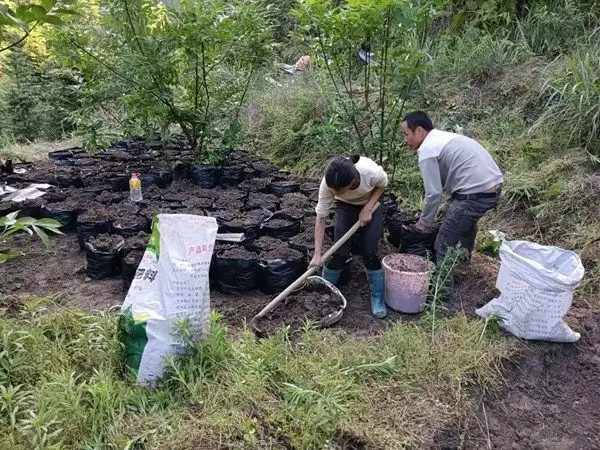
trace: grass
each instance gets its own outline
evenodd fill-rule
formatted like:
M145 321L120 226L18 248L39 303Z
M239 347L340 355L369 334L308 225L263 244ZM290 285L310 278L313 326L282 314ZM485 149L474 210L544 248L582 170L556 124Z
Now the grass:
M32 162L41 161L47 159L50 151L58 150L73 147L81 146L81 138L70 138L64 140L51 142L47 141L38 141L27 144L20 144L16 143L10 144L0 149L0 158L5 159L11 159L15 162Z
M350 439L372 448L396 448L425 445L442 426L454 423L472 407L468 389L471 384L491 389L498 380L500 363L515 353L515 342L495 332L482 321L473 321L463 316L438 320L432 334L430 315L412 324L397 323L383 334L359 340L335 330L317 331L308 328L299 334L283 331L265 340L258 340L246 330L236 340L229 339L226 326L214 314L210 335L201 343L189 344L187 356L169 361L167 376L156 390L138 386L124 373L115 317L109 314L97 316L61 309L42 314L31 308L15 318L0 317L0 336L3 342L0 357L0 448L174 448L180 449L230 447L253 448L318 448Z

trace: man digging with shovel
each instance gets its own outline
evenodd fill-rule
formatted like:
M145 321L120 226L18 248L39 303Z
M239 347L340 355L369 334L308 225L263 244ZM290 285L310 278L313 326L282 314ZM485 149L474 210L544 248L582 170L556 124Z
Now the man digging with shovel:
M418 154L419 166L425 189L425 204L416 228L424 232L429 232L433 229L436 215L441 201L441 194L444 189L450 196L449 205L435 242L435 255L438 263L442 262L449 247L459 244L471 254L474 247L478 220L488 211L497 205L499 200L503 181L502 173L486 149L474 140L465 136L435 129L432 121L426 113L419 111L408 113L401 125L401 130L407 145ZM451 276L448 288L452 289Z

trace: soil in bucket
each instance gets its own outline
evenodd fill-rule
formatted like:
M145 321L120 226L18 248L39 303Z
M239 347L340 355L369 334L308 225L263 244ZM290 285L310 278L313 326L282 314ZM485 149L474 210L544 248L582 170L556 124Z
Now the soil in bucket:
M385 257L382 262L385 273L385 281L386 303L390 308L400 312L412 314L420 313L424 308L429 286L430 274L430 262L425 258L420 256L408 254L392 254Z
M123 287L124 293L128 291L135 276L138 267L143 257L145 252L142 250L134 250L126 255L123 259L122 264L122 273Z
M294 330L302 327L307 321L318 322L329 315L338 311L342 308L343 304L341 300L334 296L324 287L319 287L309 290L302 290L292 294L288 297L276 308L259 322L259 329L266 334L272 334L282 327L289 326Z

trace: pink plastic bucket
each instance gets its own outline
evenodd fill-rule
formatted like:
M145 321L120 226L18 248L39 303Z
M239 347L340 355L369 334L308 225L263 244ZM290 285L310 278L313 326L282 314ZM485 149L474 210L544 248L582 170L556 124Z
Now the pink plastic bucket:
M385 302L390 308L403 313L420 313L424 308L427 297L430 278L430 270L433 264L427 259L419 256L408 254L392 254L383 258L382 264L385 272Z

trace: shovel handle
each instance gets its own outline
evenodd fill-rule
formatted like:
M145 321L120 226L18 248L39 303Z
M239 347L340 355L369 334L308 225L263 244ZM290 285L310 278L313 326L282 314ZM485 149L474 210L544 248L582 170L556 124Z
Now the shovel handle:
M253 321L260 319L266 315L272 310L291 293L297 289L303 284L305 280L316 272L318 268L315 266L311 267L302 275L275 298L253 318ZM358 221L323 255L322 260L323 264L343 245L352 237L361 226L359 221ZM379 202L373 207L372 212L375 212L380 206Z

